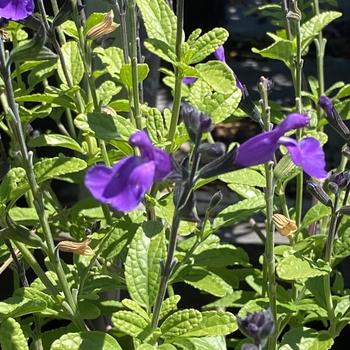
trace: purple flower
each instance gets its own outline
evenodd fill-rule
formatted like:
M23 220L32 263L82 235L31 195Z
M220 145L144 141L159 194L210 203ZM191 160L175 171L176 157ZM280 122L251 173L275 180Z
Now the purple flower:
M182 82L187 85L190 85L194 83L197 79L196 77L187 77L183 78Z
M215 50L214 55L216 59L224 63L226 63L225 54L224 48L222 44L221 46L220 46Z
M304 127L309 123L310 119L307 115L292 113L287 116L282 122L271 131L262 133L250 139L242 144L237 150L234 164L239 167L248 167L264 163L272 160L275 152L279 145L284 145L288 150L294 164L302 168L309 175L318 178L324 178L328 175L325 169L325 156L320 144L315 138L309 137L302 139L299 143L295 140L289 137L284 137L284 134L291 130Z
M32 0L0 0L0 17L2 17L6 19L17 21L17 20L21 20L26 18L32 14L34 10L34 1Z
M139 131L131 135L129 141L132 146L139 148L141 156L132 156L124 158L118 162L111 168L101 165L97 165L91 168L87 173L85 177L85 184L94 198L103 203L111 205L114 209L125 212L130 211L136 208L144 197L145 193L149 191L154 182L162 180L172 171L172 161L170 155L163 151L153 146L146 132Z

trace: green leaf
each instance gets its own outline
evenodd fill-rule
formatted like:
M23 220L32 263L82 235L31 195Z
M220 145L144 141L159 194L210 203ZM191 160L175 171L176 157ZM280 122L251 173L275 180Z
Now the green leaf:
M160 262L164 257L166 249L164 232L162 232L151 238L147 237L143 230L139 229L131 242L125 264L125 275L127 287L132 299L149 310L153 305L157 294L160 277Z
M184 350L227 350L225 338L223 337L203 337L201 338L191 338L176 340L176 341L172 343L177 346L179 349Z
M105 66L105 73L109 73L112 77L119 79L120 75L120 71L123 64L124 60L123 50L119 48L115 47L110 47L105 49L101 47L98 47L94 49L94 53L98 56L101 61Z
M193 54L190 59L189 64L192 64L200 62L210 54L212 53L227 40L229 34L227 30L223 28L214 28L197 39L190 47L193 52Z
M307 48L315 37L330 23L336 19L342 16L342 13L335 11L328 11L317 15L313 17L302 25L300 29L301 38L302 46L303 53L306 53Z
M0 302L0 318L6 318L10 317L15 318L34 313L42 311L46 309L46 302L39 300L31 300L25 299L18 297L12 297L7 300Z
M278 263L276 269L277 274L281 279L288 280L295 280L306 279L324 275L327 275L331 270L329 265L321 261L315 262L305 257L293 255L291 255L281 259Z
M243 169L235 171L222 175L219 176L219 180L223 181L229 184L236 184L254 186L261 187L265 187L266 185L266 181L264 176L259 172L255 170L248 168L244 169Z
M165 0L135 0L141 12L147 32L147 36L151 39L157 39L165 42L175 53L176 33L176 17Z
M179 295L173 295L163 301L162 306L161 304L160 317L158 318L162 319L167 316L172 312L176 311L177 309L177 305L181 298Z
M295 41L285 40L280 38L272 33L267 34L274 39L274 43L269 46L269 47L259 50L255 48L252 49L253 52L258 54L264 57L283 61L287 67L291 67L292 62L292 58L296 50L296 46Z
M317 204L310 208L306 214L303 220L301 228L306 228L311 224L325 217L329 217L331 209L321 203L317 203Z
M212 89L206 82L199 78L190 88L190 93L188 99L197 109L210 115L214 122L217 123L221 122L234 113L238 106L240 102L242 95L241 90L237 88L235 82L234 82L232 86L233 90L233 94L222 94L218 92L212 90Z
M202 319L199 325L191 330L181 335L181 337L193 337L216 336L222 336L227 335L233 332L238 328L235 316L229 312L217 311L207 311L202 313Z
M194 309L187 309L181 310L176 312L167 318L161 325L162 337L167 340L175 338L182 335L198 326L202 320L202 316L200 312Z
M104 332L96 331L85 331L87 332L71 333L65 334L53 343L50 350L89 350L93 349L106 350L122 350L116 339L115 339L110 335Z
M9 318L2 322L0 329L0 342L2 350L29 350L28 345L25 337L20 325L17 321L12 318Z
M246 218L254 214L259 212L264 209L266 205L265 200L263 195L258 196L243 200L226 208L218 214L214 221L213 230L217 230L219 227L230 225L236 222L241 221Z
M76 106L73 100L68 96L67 96L65 92L61 92L63 93L56 94L52 93L48 93L40 94L40 93L16 97L16 101L19 102L36 102L47 103L51 104L55 107L61 107L68 108L74 110L76 109Z
M129 311L118 311L112 315L112 322L117 329L124 333L129 335L133 337L137 337L141 333L142 333L149 324L143 317L133 312Z
M95 12L90 15L89 16L86 21L84 27L84 35L86 35L92 27L102 22L104 19L107 13Z
M35 138L30 140L29 145L29 146L34 147L44 147L48 146L57 147L61 147L71 149L78 152L83 153L83 151L79 144L72 138L64 135L58 134L48 134L46 135L41 135Z
M123 305L130 310L135 312L139 315L143 317L145 320L150 321L149 316L145 310L137 303L134 301L130 299L123 299L122 302Z
M122 82L126 87L131 88L132 88L132 71L131 64L123 64L120 71L120 78ZM148 75L149 71L149 68L147 64L138 64L137 67L137 71L138 81L139 83L146 79Z
M99 138L103 140L111 140L119 138L119 134L117 130L118 126L118 119L114 116L105 113L95 112L93 113L89 113L87 117L87 121L90 128L95 134Z
M196 69L199 73L201 78L208 84L211 89L221 94L231 95L236 89L235 84L235 79L232 71L225 63L218 61L208 61L208 62L196 65Z
M54 178L58 178L63 175L77 172L86 169L87 165L84 160L72 157L55 157L42 160L34 164L34 171L38 184ZM0 186L0 199L4 201L18 198L24 194L25 192L29 190L29 185L27 182L25 171L23 168L13 168L7 173Z
M293 328L286 333L283 337L279 350L326 350L330 349L334 342L332 338L328 332L324 331L318 331L308 328L296 327L298 328Z
M73 41L68 41L62 45L62 51L63 55L66 65L68 76L70 80L73 85L78 85L82 79L84 74L84 66L80 54L77 42ZM59 61L57 71L60 78L62 82L69 86L69 85L65 76L63 68L61 63Z
M166 141L167 132L161 112L156 108L143 108L144 111L143 111L146 116L146 127L150 137L154 143L159 144L157 145L161 144Z
M148 50L162 59L170 63L171 63L175 64L177 60L175 52L174 52L172 47L171 47L166 43L164 41L153 38L151 39L149 38L145 40L144 45Z
M218 297L222 297L232 292L232 287L227 283L219 276L210 271L203 268L197 267L192 267L188 273L184 277L184 282L200 290L210 294Z
M103 105L107 105L112 99L114 97L120 92L122 88L121 86L117 86L113 81L109 80L106 81L105 81L98 87L97 91L97 95L99 100Z

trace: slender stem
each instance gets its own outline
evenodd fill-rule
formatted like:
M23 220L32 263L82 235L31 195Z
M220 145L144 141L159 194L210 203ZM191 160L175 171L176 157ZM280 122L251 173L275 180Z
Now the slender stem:
M181 103L181 95L182 85L183 73L182 69L177 66L175 68L175 76L174 99L171 120L168 135L168 140L170 141L170 145L167 147L167 151L172 150L177 126ZM184 0L178 0L176 5L177 9L177 21L176 44L176 53L177 63L181 62L183 31L184 9Z
M274 228L272 219L273 213L273 203L275 186L273 176L273 172L274 162L272 161L265 164L266 182L265 196L266 206L266 233L265 252L264 265L266 265L268 285L268 294L271 311L276 325L273 332L269 338L268 347L269 350L276 350L278 329L277 324L277 292L275 271L274 240ZM268 80L262 77L259 85L259 89L261 96L262 113L264 122L264 131L271 131L270 116L271 110L269 106L268 95Z
M129 19L130 46L131 65L132 83L133 108L133 113L137 129L142 129L141 119L140 100L139 90L138 71L138 65L137 42L137 17L135 1L133 0L128 0L127 4Z
M44 209L43 197L40 189L37 183L33 168L32 153L28 152L18 107L15 101L11 78L10 67L8 66L4 47L2 39L0 37L0 67L4 82L9 110L12 119L10 123L11 124L11 128L20 147L22 165L25 170L29 185L34 198L34 204L45 238L48 249L48 256L55 269L61 287L67 301L74 313L72 316L81 329L85 329L83 321L80 318L77 308L67 281L65 273L62 267L61 262L55 255L55 247L47 215Z

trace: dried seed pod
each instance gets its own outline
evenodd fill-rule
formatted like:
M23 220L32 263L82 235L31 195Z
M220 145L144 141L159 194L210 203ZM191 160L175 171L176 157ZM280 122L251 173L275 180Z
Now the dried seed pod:
M295 221L288 218L281 214L274 214L272 217L273 222L276 227L278 232L283 236L289 236L293 235L296 232L298 228Z
M85 241L79 242L68 241L64 240L65 241L60 241L57 245L57 249L64 252L70 252L75 254L89 256L93 256L94 252L89 245L91 243L91 239L86 239Z
M120 25L113 21L114 17L114 15L113 10L110 10L105 16L103 20L99 23L94 26L88 31L87 36L88 39L93 39L93 40L101 38L101 37L111 33Z

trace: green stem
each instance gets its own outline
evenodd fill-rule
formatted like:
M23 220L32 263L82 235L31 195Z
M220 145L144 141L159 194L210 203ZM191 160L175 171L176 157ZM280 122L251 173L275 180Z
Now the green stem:
M265 163L266 183L265 195L266 207L266 232L265 253L264 264L266 266L268 285L268 294L271 312L275 321L275 328L268 341L268 350L275 350L277 345L277 336L278 332L277 321L277 300L275 268L274 244L274 228L272 219L273 213L273 205L275 185L274 183L273 172L274 162L273 161ZM262 77L259 85L259 89L261 96L262 113L264 122L264 131L271 131L270 116L271 110L269 106L268 95L268 80Z
M173 148L174 141L179 115L181 103L181 94L182 86L183 72L181 68L177 65L175 68L175 76L174 99L171 120L168 135L168 140L170 141L170 145L167 148L168 151L172 150ZM181 63L183 32L184 6L184 0L177 0L177 21L176 44L176 53L177 63Z
M74 313L72 316L81 329L85 329L84 323L80 318L77 308L67 281L66 276L61 264L60 260L56 258L55 252L55 247L47 215L44 209L45 208L41 191L37 183L33 168L32 153L28 151L19 112L18 106L15 101L11 78L10 68L7 64L5 51L2 39L0 39L0 67L4 82L9 110L12 119L10 122L11 128L19 145L21 156L22 165L25 171L34 200L34 206L38 215L48 249L48 256L51 263L54 267L61 287L67 301Z
M127 3L129 17L130 49L131 63L132 85L133 107L133 113L135 121L136 126L138 129L142 129L141 115L140 104L139 85L138 76L138 66L137 43L137 17L135 1L133 0L129 0Z

